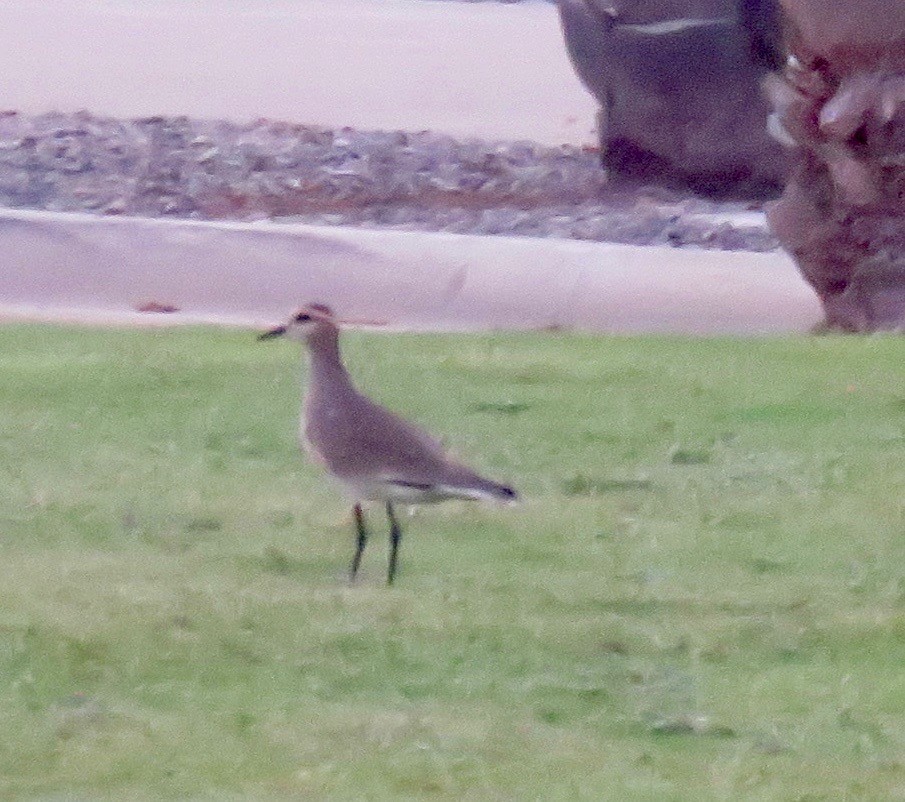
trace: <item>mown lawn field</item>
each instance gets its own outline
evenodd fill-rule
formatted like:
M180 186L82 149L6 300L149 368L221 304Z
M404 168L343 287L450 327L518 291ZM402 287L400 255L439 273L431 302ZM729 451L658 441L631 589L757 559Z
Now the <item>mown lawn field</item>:
M710 340L542 335L418 336L350 333L344 340L350 369L366 392L434 430L463 458L522 491L525 503L511 509L452 503L407 515L397 585L386 588L386 522L376 509L370 517L375 533L357 585L345 579L354 541L348 505L296 448L300 356L295 343L256 343L251 332L83 330L34 326L0 327L0 798L72 800L170 799L827 800L905 798L905 338Z

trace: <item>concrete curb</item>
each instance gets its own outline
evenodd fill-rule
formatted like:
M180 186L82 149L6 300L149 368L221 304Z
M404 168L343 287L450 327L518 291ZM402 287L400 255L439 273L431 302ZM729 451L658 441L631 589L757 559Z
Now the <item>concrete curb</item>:
M819 302L786 255L643 247L570 241L368 230L265 223L199 222L0 210L0 317L7 319L50 320L106 324L143 324L216 323L226 325L260 325L283 319L294 307L309 301L328 303L345 316L379 320L395 328L442 330L574 328L616 333L765 334L807 331L822 319ZM172 314L141 314L136 309L147 304L179 308Z

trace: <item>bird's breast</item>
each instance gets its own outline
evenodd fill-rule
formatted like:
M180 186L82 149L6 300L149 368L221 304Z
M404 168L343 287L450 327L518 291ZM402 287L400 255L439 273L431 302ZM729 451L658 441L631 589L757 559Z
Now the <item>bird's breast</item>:
M307 430L303 429L300 434L299 441L300 446L310 460L321 467L327 469L327 463L322 453L317 446L308 435Z

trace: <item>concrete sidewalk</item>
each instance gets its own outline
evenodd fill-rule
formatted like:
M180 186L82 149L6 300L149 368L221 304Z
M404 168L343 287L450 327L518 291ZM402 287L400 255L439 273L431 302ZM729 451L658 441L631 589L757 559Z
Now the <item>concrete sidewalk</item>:
M394 327L428 330L575 328L619 333L758 334L806 331L822 319L819 303L786 255L684 250L556 240L410 233L296 225L216 223L5 211L0 212L0 317L7 319L74 320L102 323L148 323L211 322L240 325L262 325L284 319L292 309L310 300L331 304L344 316L374 319ZM135 308L150 303L179 307L176 314L139 314Z
M446 3L417 0L143 0L0 0L0 107L30 113L81 110L126 118L157 115L184 115L241 122L261 117L300 123L373 129L436 130L462 137L525 139L550 144L593 142L595 103L579 83L568 60L553 4Z

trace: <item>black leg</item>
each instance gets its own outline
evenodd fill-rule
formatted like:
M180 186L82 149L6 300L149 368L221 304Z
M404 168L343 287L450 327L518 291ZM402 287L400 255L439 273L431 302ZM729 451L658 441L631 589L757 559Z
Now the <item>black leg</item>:
M365 527L365 522L363 512L360 504L355 504L353 510L357 532L357 545L350 570L350 579L354 580L356 576L367 540L368 534Z
M397 566L398 548L401 540L402 532L395 514L391 503L387 501L386 509L390 524L390 555L387 585L392 585L395 577Z

